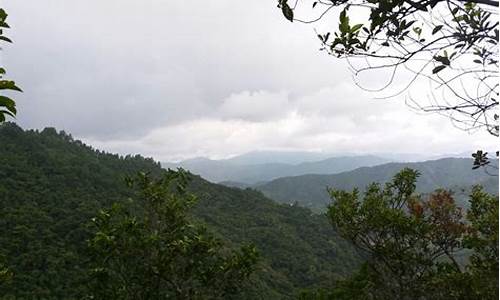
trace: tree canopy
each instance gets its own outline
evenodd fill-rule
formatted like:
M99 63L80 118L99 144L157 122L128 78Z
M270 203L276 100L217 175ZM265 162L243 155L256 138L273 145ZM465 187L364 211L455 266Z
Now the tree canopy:
M145 173L141 173L135 178L127 181L130 186L136 186L138 193L135 202L113 204L111 209L102 210L93 220L97 230L94 236L90 239L89 244L92 254L92 267L93 287L90 289L95 299L225 299L237 294L254 269L257 261L257 253L254 246L243 246L240 251L224 249L221 241L208 232L206 228L194 222L188 215L188 210L196 202L196 197L187 192L188 174L181 170L177 171L167 170L160 179L155 180Z
M425 197L415 194L415 184L419 173L411 169L404 169L383 187L376 183L369 185L363 195L356 189L349 191L330 189L332 201L327 214L334 228L345 238L351 241L356 248L365 259L365 264L351 279L339 282L330 293L316 293L330 299L498 299L498 198L488 195L478 185L473 189L470 196L471 207L465 217L461 208L457 206L451 193L445 190L439 190Z

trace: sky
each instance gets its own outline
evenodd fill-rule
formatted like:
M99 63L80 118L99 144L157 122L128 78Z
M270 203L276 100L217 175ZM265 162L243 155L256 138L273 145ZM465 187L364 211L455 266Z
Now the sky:
M8 78L14 79L25 92L13 95L18 103L17 123L25 128L56 127L97 148L123 154L141 154L162 161L177 160L202 156L218 159L258 150L318 151L336 153L369 153L390 152L432 154L457 153L482 148L487 150L495 147L499 140L482 131L466 132L456 128L446 117L419 113L404 104L404 96L380 100L356 87L346 62L321 52L314 26L291 23L284 19L274 0L237 1L225 0L202 1L198 0L169 1L161 0L68 0L5 1L1 2L9 14L8 21L11 27L7 34L15 44L2 46L1 61L8 71ZM372 84L384 84L386 75L378 72L369 79ZM425 87L417 87L413 97L425 97Z

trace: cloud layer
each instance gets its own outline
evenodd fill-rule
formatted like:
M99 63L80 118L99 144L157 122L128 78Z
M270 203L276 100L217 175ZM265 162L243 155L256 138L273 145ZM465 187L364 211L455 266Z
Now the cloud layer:
M5 3L12 29L9 33L16 43L4 47L3 60L9 73L26 91L18 96L19 108L18 123L29 128L55 126L108 151L124 153L139 153L164 160L201 156L223 157L253 150L278 149L350 152L456 152L495 145L496 140L481 132L470 134L456 129L445 117L416 115L400 100L370 101L371 95L363 94L353 83L345 63L318 51L318 42L312 27L290 24L283 19L274 1L254 1L242 3L226 0L210 1L210 5L196 0L176 1L144 0L75 1L47 0L25 2L12 0ZM375 83L383 78L372 78Z

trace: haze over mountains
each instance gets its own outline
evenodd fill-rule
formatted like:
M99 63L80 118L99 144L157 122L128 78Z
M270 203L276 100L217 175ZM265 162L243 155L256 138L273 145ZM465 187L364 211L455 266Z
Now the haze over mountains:
M470 157L470 153L436 156L417 154L386 153L373 155L337 154L314 152L284 151L256 151L226 159L216 160L200 157L179 162L163 162L162 167L175 169L181 167L210 181L231 186L245 187L283 177L310 174L334 174L352 170L360 167L373 166L391 162L412 162L444 157Z
M272 156L256 158L254 163L250 163L252 155L248 154L243 156L225 160L212 160L204 158L193 159L174 164L162 163L163 168L176 168L181 167L201 176L206 179L213 182L223 182L228 181L236 183L251 184L268 181L276 178L288 176L294 176L306 174L332 174L351 170L363 166L371 166L389 162L389 160L381 157L373 156L334 157L316 161L308 161L292 165L299 156L290 155L289 157L284 156L276 161L271 161ZM308 158L312 159L313 154ZM319 154L317 158L322 157Z
M429 193L439 188L451 189L455 193L457 200L467 205L466 201L469 189L475 184L482 184L488 192L498 194L498 177L492 176L481 170L472 170L473 161L468 153L429 156L416 154L406 154L390 153L379 155L348 155L331 157L332 154L309 152L294 152L263 151L248 153L228 159L218 160L212 160L205 158L198 158L187 160L177 163L162 163L163 168L176 168L181 167L210 181L233 187L244 189L249 188L257 189L273 200L287 204L297 203L302 206L308 207L317 212L323 211L330 201L326 187L351 190L357 186L362 192L366 186L373 182L385 183L391 179L397 172L406 167L418 170L421 174L417 184L417 191L421 193ZM492 161L496 166L499 162Z
M298 203L303 206L307 206L314 210L323 210L330 201L327 191L327 187L350 190L358 187L361 191L372 182L384 183L389 181L397 172L406 167L418 170L421 174L417 182L417 191L421 193L429 193L439 188L452 189L459 201L465 199L471 186L478 184L483 185L486 191L498 195L498 177L490 175L483 170L472 170L473 159L459 158L444 158L442 159L411 163L389 163L372 167L363 167L352 171L329 175L316 175L312 174L299 176L278 178L269 182L253 186L275 201L286 203ZM498 162L492 161L492 165L498 166Z

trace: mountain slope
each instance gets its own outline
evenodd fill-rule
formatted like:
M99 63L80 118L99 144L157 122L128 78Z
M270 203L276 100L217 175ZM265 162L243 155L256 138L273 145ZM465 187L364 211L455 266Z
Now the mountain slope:
M389 162L389 160L384 158L368 155L362 156L354 156L336 157L325 159L318 161L310 161L297 164L275 163L251 164L246 163L251 156L242 158L241 160L234 159L224 160L212 160L204 158L200 158L188 160L178 163L162 163L163 168L176 168L181 167L201 176L206 179L215 182L231 181L243 184L254 184L271 180L276 178L288 176L296 176L306 174L332 174L352 170L364 166L373 166Z
M363 167L352 171L330 175L306 175L280 178L254 187L272 199L284 203L298 203L316 210L323 210L330 200L326 187L350 190L358 186L361 190L372 182L386 183L400 170L406 166L420 171L421 175L417 182L417 192L427 193L439 188L453 188L458 192L475 184L483 184L489 193L498 193L498 177L493 177L480 170L472 170L472 159L458 158L446 158L437 160L414 163L390 163L372 167Z
M123 201L132 194L125 186L122 178L142 170L158 175L163 171L155 161L138 156L120 156L101 152L72 139L69 135L49 128L42 131L25 131L13 124L0 125L0 212L0 254L6 257L7 264L15 274L12 284L0 287L0 291L14 298L25 299L76 299L85 295L86 263L86 241L92 232L88 222L99 210L115 201ZM358 262L349 244L339 238L328 223L324 216L314 215L307 209L295 206L277 204L257 191L236 189L210 183L199 177L194 177L190 187L191 191L198 195L199 201L193 213L195 218L205 223L230 246L251 242L255 244L261 254L262 259L245 295L251 299L290 299L302 288L329 286L332 280L350 273Z

